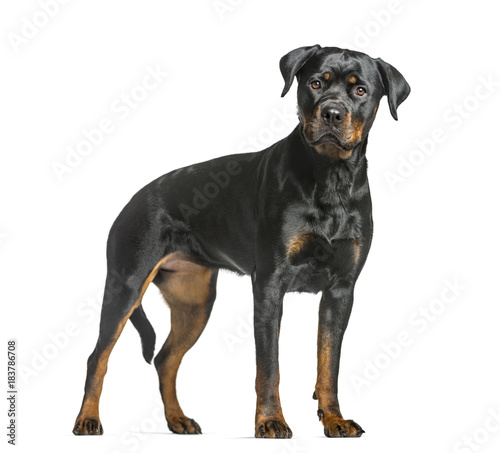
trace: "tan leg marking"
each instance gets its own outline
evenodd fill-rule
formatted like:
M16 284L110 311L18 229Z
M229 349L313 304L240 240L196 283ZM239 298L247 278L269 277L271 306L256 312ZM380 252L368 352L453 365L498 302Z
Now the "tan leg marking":
M331 362L332 358L332 339L330 335L324 334L323 338L319 338L319 342L321 346L318 356L318 377L315 392L319 405L318 415L324 426L324 432L327 437L360 437L364 432L360 426L352 420L345 420L342 416L338 405L338 401L333 397L336 393L336 389L332 388L333 379Z
M277 381L273 385L270 393L269 384L261 375L257 374L256 384L257 400L257 405L255 421L255 438L291 438L293 434L291 429L286 422L282 411L279 393L279 371ZM267 395L267 399L260 398L260 395Z
M194 434L201 433L201 428L195 421L185 416L178 401L176 391L176 381L178 370L184 355L196 342L204 329L209 318L211 307L211 296L214 289L210 287L214 270L189 261L186 256L178 255L170 261L163 264L160 271L161 278L156 282L171 310L171 331L158 356L161 360L155 360L160 381L160 387L169 429L176 433Z

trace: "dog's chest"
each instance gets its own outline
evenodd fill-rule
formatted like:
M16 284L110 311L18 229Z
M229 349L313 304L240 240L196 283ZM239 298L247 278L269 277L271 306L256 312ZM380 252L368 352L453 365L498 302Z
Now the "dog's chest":
M355 240L361 236L362 220L355 198L352 194L354 189L352 179L341 174L330 178L329 183L317 184L310 194L305 195L302 199L291 205L285 210L283 217L283 237L286 241L287 254L301 248L305 243L318 242L319 246L324 243L331 244L336 241L348 239Z
M289 207L284 217L283 230L285 242L286 259L290 267L290 274L292 275L291 290L296 291L318 292L324 289L334 278L349 274L355 267L361 255L362 243L362 219L355 203L350 196L350 188L328 187L321 192L317 189L313 196Z
M333 256L342 244L352 244L361 241L361 217L357 209L337 206L335 210L329 212L305 207L292 209L287 215L289 222L285 224L285 243L286 255L292 264L299 264L304 260L311 258L318 259L324 263L323 255Z

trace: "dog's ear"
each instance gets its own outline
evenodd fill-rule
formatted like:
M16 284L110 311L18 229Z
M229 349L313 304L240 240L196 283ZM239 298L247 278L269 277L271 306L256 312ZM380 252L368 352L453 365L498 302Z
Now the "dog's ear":
M281 97L285 96L292 84L295 76L300 70L309 58L314 55L321 46L317 45L312 46L302 47L293 50L281 58L280 63L280 70L285 81L285 85Z
M376 61L383 83L386 96L387 94L390 112L394 119L398 121L397 109L402 102L407 98L410 93L410 87L409 85L401 73L394 67L379 58Z

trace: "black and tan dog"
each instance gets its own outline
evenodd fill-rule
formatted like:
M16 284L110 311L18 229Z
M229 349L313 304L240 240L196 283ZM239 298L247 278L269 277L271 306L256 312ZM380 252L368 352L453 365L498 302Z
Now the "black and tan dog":
M74 434L103 434L98 407L109 355L129 317L140 334L144 357L150 363L154 353L155 334L141 306L142 297L151 281L158 286L171 310L171 332L154 361L158 374L168 427L175 433L202 433L199 424L184 415L176 396L176 375L183 356L196 342L208 321L216 295L216 285L219 268L251 276L254 296L254 327L257 363L255 436L288 438L293 435L282 414L279 393L278 343L284 296L287 292L322 292L319 314L317 381L314 396L318 401L318 414L327 437L358 437L364 432L358 424L342 417L337 397L337 385L341 344L351 311L355 283L367 257L372 237L371 201L367 176L366 150L368 134L376 115L380 99L387 94L391 115L397 120L396 110L411 90L401 74L391 65L358 52L316 45L293 50L281 59L280 66L285 82L282 97L288 92L296 75L298 82L299 123L289 136L261 152L226 156L173 171L150 183L136 194L119 215L110 231L107 247L108 270L97 345L89 358L84 400L73 430Z

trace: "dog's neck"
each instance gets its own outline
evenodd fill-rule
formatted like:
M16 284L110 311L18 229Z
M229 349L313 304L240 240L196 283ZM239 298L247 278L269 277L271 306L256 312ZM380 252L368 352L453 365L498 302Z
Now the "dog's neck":
M346 203L356 192L364 187L367 183L367 163L366 159L367 137L355 147L351 150L344 150L337 147L333 144L318 145L314 146L310 144L304 136L299 126L292 134L298 134L302 143L302 148L310 166L316 186L316 196L321 205L328 205L342 203Z
M284 168L293 169L293 173L301 180L305 203L309 206L307 210L308 216L304 230L323 236L329 240L341 238L355 238L360 236L361 223L356 204L368 191L366 152L367 139L354 148L345 159L336 159L329 155L318 152L301 134L301 130L298 126L286 140L293 141L286 146L289 163ZM278 179L286 180L287 175L281 175Z

